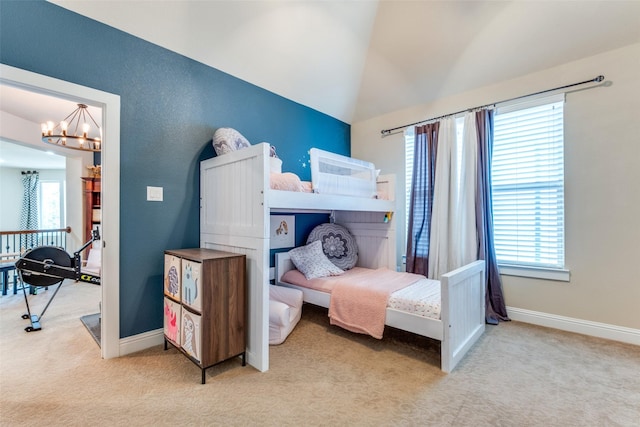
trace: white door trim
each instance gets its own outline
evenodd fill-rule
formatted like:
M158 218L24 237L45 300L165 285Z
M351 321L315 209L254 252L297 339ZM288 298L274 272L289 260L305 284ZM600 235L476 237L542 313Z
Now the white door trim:
M104 142L102 152L102 223L101 235L104 246L102 253L101 287L102 291L101 356L106 359L120 356L120 345L119 274L120 188L120 97L116 95L6 65L0 63L0 83L47 95L84 103L102 108L103 138Z

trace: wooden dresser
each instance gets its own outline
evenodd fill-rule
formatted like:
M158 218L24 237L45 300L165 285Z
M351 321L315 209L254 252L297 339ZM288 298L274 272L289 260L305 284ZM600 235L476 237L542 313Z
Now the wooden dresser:
M165 250L164 285L164 333L165 351L170 344L178 349L202 369L202 384L206 383L205 370L210 367L223 361L240 356L242 360L242 366L246 366L246 327L247 309L246 260L245 255L201 248Z

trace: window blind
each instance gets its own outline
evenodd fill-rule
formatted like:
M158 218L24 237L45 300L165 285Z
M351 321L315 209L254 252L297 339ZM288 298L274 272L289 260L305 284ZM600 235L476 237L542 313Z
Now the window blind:
M538 99L531 102L498 108L495 115L493 155L491 168L493 212L496 255L500 264L564 269L564 162L563 111L564 95Z
M414 150L415 128L411 127L406 129L404 133L405 139L405 248L407 239L406 234L409 228L408 225L410 205L414 159Z

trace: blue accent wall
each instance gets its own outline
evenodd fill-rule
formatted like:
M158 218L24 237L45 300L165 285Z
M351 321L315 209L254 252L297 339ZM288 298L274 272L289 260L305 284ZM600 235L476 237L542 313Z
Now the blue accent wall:
M121 99L121 164L120 325L122 338L162 327L162 282L164 249L199 247L199 161L215 156L210 140L218 127L234 127L252 143L267 142L274 144L283 163L283 171L295 172L304 180L310 180L308 149L316 147L346 155L350 155L350 128L348 124L260 88L213 68L47 2L39 1L0 1L0 63L119 95ZM164 187L164 202L146 202L146 186Z

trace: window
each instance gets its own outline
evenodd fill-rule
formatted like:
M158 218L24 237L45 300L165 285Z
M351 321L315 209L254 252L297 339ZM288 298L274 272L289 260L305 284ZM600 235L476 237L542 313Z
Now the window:
M405 243L404 247L406 248L407 242L407 235L409 227L410 200L411 196L412 179L414 159L414 150L415 128L411 127L406 130L404 134L405 136L405 215Z
M564 270L564 184L563 95L497 109L495 113L493 158L491 168L493 211L496 255L503 274L508 274L507 267Z
M495 242L496 253L502 274L525 276L559 280L569 280L569 272L564 269L564 162L563 113L564 95L558 95L503 107L496 111L494 119L494 143L491 173L492 183ZM414 146L414 129L405 131L406 205L407 231L409 215ZM458 144L460 148L464 123L463 117L456 120Z
M64 191L63 193L61 182L57 181L40 181L40 210L40 222L39 229L57 229L61 228L64 221Z

